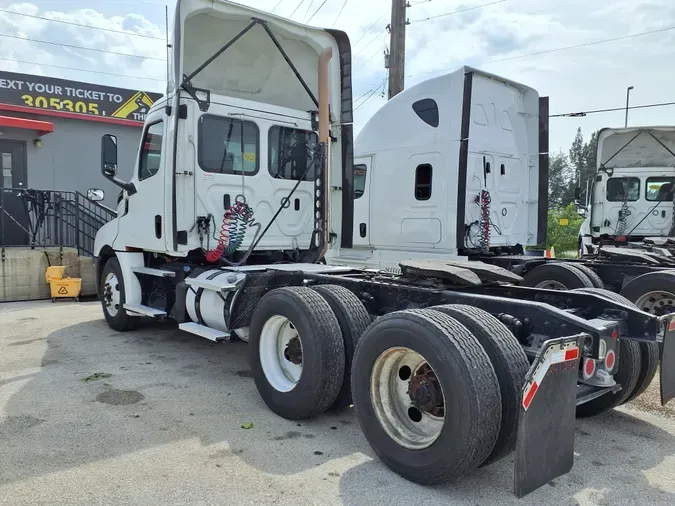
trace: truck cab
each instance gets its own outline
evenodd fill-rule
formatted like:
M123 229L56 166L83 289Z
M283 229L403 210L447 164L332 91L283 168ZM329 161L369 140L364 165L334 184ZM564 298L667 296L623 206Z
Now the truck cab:
M603 129L598 136L597 172L590 184L586 204L580 207L586 218L580 230L580 248L583 253L591 253L596 246L603 244L621 244L628 240L634 243L652 238L666 238L673 235L673 186L675 179L675 127L643 127L641 128Z
M319 259L333 238L339 237L342 202L343 165L351 167L351 102L344 94L351 91L345 57L349 42L344 32L307 27L273 15L228 2L197 0L177 1L166 97L156 102L147 115L132 180L120 182L116 177L116 139L109 136L103 140L103 174L123 188L117 219L106 225L96 237L96 249L105 257L115 251L136 250L179 258L209 256L214 264L226 257L233 263L240 262L253 243L256 251L247 261ZM329 228L329 201L335 206L336 232Z
M542 125L548 121L548 113L540 114L540 108L548 103L533 88L466 66L454 72L416 84L389 100L366 124L355 140L353 247L328 250L328 260L337 264L365 265L384 268L397 267L401 259L460 259L469 251L501 250L522 253L525 246L539 244L545 233L547 205L547 155L539 144L544 138L539 135Z

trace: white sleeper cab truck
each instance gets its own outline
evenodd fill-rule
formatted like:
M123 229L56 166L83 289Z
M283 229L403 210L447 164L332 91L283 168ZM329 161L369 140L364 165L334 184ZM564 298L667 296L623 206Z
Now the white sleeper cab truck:
M675 309L675 259L665 248L673 221L672 183L675 179L675 127L650 127L602 130L598 145L599 172L593 184L582 240L595 248L578 260L562 260L525 256L525 248L546 243L548 200L548 100L529 87L467 66L455 72L418 83L392 98L372 116L356 139L354 148L352 241L348 247L329 248L325 256L330 264L397 270L401 261L437 260L461 266L469 259L501 266L523 277L521 285L547 289L604 288L622 295L645 311L662 316ZM621 237L628 248L609 246Z
M469 67L416 84L397 95L372 116L355 141L354 174L354 216L353 247L327 252L330 262L384 268L396 268L402 259L464 259L457 256L470 249L502 248L506 250L536 244L543 231L536 228L538 223L546 224L546 184L540 187L538 134L540 98L534 89Z
M640 394L653 378L662 343L661 384L663 403L675 396L674 320L671 315L656 317L595 289L562 292L515 286L522 278L502 268L474 261L458 267L433 258L400 262L400 272L325 264L328 251L353 249L358 241L352 148L351 46L342 31L309 27L227 1L178 0L176 7L167 95L148 111L132 180L122 182L117 176L117 140L108 134L102 138L102 173L122 188L117 217L98 231L95 245L101 304L107 323L118 332L132 330L142 318L174 320L183 331L215 341L248 341L252 374L263 402L281 418L300 419L352 405L366 438L386 464L403 477L426 485L459 477L515 452L515 493L521 497L572 468L575 415L591 416L611 409ZM416 229L438 235L434 202L423 198L432 173L413 169L391 177L414 180L422 198L408 204L407 195L390 192L389 199L420 208L404 232L414 238ZM511 151L490 159L497 173ZM433 165L434 175L446 169Z
M650 245L657 248L675 245L675 224L673 220L673 185L675 181L675 127L648 127L613 129L607 127L599 132L597 154L597 172L594 179L589 181L586 204L579 208L585 212L586 218L580 232L580 249L583 254L591 254L601 245L631 245L647 249Z

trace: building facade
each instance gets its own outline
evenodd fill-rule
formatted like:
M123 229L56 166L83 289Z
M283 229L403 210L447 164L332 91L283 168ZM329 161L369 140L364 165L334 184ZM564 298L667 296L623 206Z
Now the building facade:
M101 136L107 133L115 135L118 140L118 158L119 178L129 181L133 171L146 114L152 105L162 95L138 90L123 89L47 77L0 71L0 160L2 164L0 178L0 191L12 188L76 191L86 194L88 188L102 188L105 192L104 205L115 208L119 189L102 176L100 170ZM19 202L11 202L11 195L3 191L5 211L21 217ZM11 223L4 228L6 233Z

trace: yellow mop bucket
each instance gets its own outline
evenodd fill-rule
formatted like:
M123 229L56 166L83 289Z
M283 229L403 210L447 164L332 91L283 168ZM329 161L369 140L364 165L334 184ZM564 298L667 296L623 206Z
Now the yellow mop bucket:
M65 266L51 266L46 269L45 278L50 285L52 301L56 301L57 298L72 298L79 299L81 288L81 278L62 278L65 271Z

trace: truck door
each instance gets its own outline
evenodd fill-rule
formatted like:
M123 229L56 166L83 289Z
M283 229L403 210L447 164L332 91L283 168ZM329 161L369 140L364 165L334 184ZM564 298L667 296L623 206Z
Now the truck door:
M370 245L370 196L372 157L364 157L366 158L355 159L353 173L354 197L354 222L353 243L354 247Z
M125 215L120 218L120 230L125 232L117 238L125 242L122 246L138 247L151 251L166 252L165 221L165 192L166 178L170 176L166 167L167 149L166 134L167 128L164 109L158 109L147 116L134 175L132 179L137 191L134 195L128 195L126 205L128 209Z
M537 205L537 161L538 156L537 131L538 97L535 91L526 89L479 74L473 73L472 84L468 156L466 184L465 224L470 227L465 246L474 248L480 238L478 224L481 213L480 197L482 189L489 192L489 203L484 203L489 209L490 223L490 246L525 245L536 235Z
M645 235L662 236L668 236L671 227L673 211L673 188L675 185L675 177L661 176L657 177L647 177L645 184L645 191L643 192L650 210L647 226L644 231Z
M620 236L630 232L633 227L640 222L645 215L644 202L640 203L640 195L642 187L640 177L614 176L606 179L605 192L605 205L602 213L603 217L599 234L606 234L612 236Z

